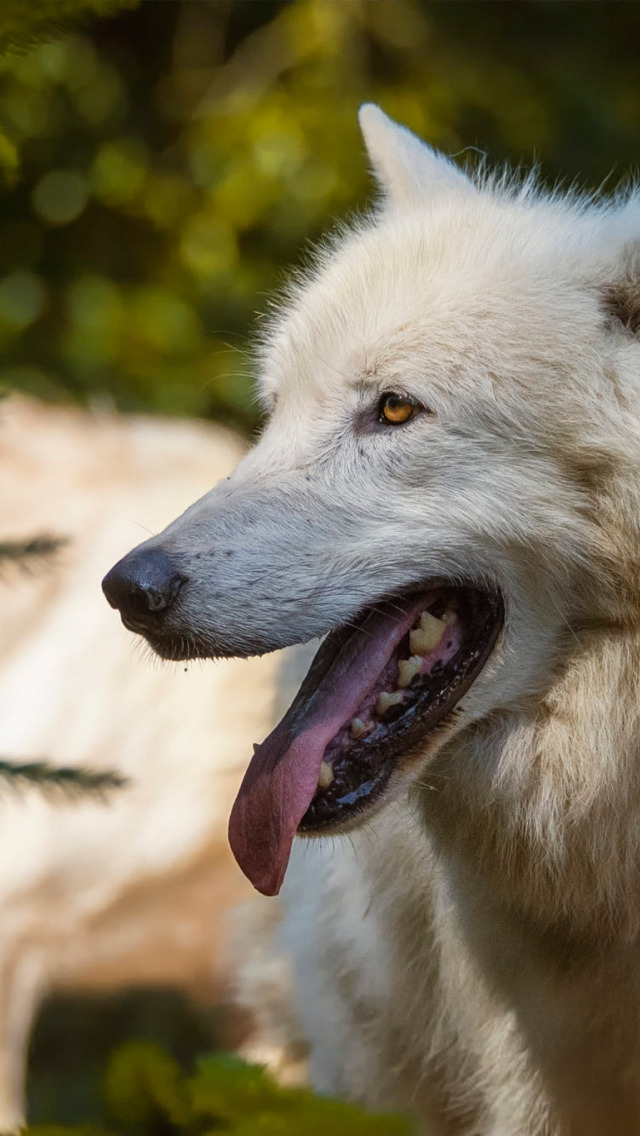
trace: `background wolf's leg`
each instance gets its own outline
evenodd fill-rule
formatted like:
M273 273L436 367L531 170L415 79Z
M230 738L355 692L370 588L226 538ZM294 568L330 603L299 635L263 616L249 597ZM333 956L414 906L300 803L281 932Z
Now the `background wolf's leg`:
M45 989L47 972L45 959L41 950L23 949L0 967L0 1134L15 1132L24 1123L26 1062L30 1032Z

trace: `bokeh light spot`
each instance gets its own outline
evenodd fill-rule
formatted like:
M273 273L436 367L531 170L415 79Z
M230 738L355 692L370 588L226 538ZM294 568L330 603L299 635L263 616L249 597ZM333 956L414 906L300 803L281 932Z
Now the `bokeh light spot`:
M27 270L19 270L0 279L0 318L6 323L17 329L21 329L28 326L37 320L43 311L46 297L46 293L43 283L36 274Z
M74 281L68 290L67 307L70 323L67 333L65 354L67 361L77 368L87 368L98 367L112 363L117 359L121 341L124 318L123 300L118 289L110 280L95 276L84 276Z
M194 348L199 338L200 331L196 314L190 306L172 292L164 288L151 286L140 289L134 299L131 309L132 322L131 327L132 333L158 351L175 352L187 351Z
M32 199L35 210L44 221L52 225L65 225L79 217L86 207L88 196L87 180L77 170L53 170L44 175L34 188Z
M106 205L116 207L126 204L137 194L142 187L145 179L147 165L145 149L139 141L134 139L129 139L114 143L108 143L101 147L91 170L91 181L95 196Z
M197 274L211 277L230 272L237 259L237 247L234 233L231 227L222 219L205 216L197 216L186 226L180 245L181 258L184 264Z

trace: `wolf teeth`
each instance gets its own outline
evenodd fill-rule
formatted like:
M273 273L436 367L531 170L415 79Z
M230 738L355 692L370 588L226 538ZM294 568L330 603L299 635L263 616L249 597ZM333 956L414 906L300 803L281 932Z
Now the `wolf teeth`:
M363 736L370 732L373 727L373 722L364 722L362 719L354 718L351 723L350 730L351 737L355 739Z
M405 688L409 686L414 676L420 672L423 664L423 659L421 655L417 654L406 660L401 660L398 665L398 676L397 685L401 688Z
M319 788L326 789L331 785L334 779L335 775L332 767L328 762L322 761L317 783Z
M386 692L381 692L378 698L376 708L376 712L380 715L384 714L389 708L404 701L404 693L401 691L396 691L392 693Z
M444 632L446 624L444 620L436 618L427 611L423 611L420 618L420 627L410 632L410 648L413 655L421 654L423 655L437 646Z

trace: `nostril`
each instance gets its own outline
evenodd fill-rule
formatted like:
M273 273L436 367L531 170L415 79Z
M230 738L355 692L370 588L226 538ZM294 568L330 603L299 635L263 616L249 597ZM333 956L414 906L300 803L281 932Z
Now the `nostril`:
M165 552L160 549L143 549L131 552L115 565L105 577L102 584L104 593L111 606L119 610L124 617L143 623L172 605L186 579L175 567Z
M184 581L182 576L176 575L167 584L162 591L154 587L143 588L144 599L149 610L154 612L163 610L169 606L174 600Z

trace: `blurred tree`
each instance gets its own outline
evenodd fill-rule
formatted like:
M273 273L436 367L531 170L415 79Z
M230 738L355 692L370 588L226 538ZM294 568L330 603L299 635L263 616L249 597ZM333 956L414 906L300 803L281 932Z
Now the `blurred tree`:
M590 186L607 180L609 190L638 155L640 95L636 79L640 26L640 5L614 0L521 0L446 4L431 0L163 0L142 0L137 7L94 22L82 36L77 32L0 59L0 169L5 185L0 241L0 379L44 395L113 402L120 407L220 416L251 429L258 415L250 396L251 360L244 343L256 306L264 310L285 264L304 261L307 244L351 208L362 207L370 190L356 123L357 104L369 98L447 151L473 159L478 147L493 161L539 161L545 177L583 175Z

